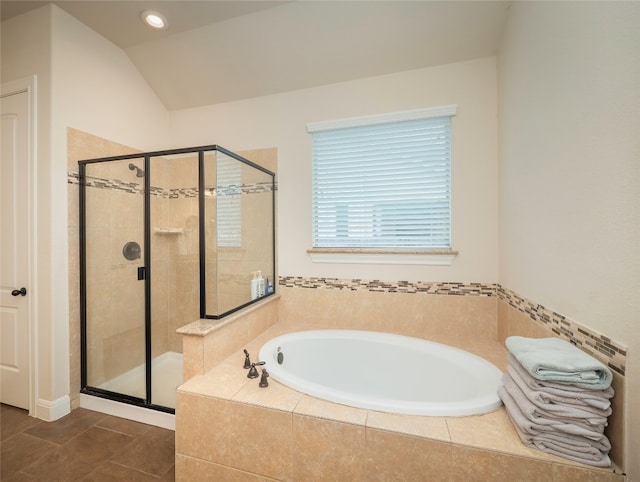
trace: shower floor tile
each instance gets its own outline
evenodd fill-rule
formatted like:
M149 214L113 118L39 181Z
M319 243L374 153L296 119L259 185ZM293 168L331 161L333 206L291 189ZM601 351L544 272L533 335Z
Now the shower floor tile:
M1 404L0 421L2 440L0 451L0 480L8 482L31 480L100 481L173 481L175 477L174 432L172 431L79 408L56 422L45 422L28 416L27 411Z

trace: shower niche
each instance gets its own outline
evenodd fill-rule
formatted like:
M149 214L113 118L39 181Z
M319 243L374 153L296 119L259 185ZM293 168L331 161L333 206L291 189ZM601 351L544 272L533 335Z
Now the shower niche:
M152 152L79 161L80 229L81 389L85 394L174 413L176 387L182 383L182 340L175 332L178 328L201 318L219 319L275 293L275 174L267 169L217 145ZM252 278L262 275L264 290L257 294Z

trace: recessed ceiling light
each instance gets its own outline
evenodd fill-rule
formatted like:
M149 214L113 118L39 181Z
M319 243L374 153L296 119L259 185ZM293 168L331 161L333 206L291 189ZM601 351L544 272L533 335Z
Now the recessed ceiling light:
M167 29L168 23L164 16L157 12L149 10L143 12L141 16L143 21L148 25L156 29Z

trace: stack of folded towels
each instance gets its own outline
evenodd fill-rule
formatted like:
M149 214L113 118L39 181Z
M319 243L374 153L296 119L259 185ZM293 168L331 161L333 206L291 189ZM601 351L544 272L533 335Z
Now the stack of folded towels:
M573 345L558 338L535 339L513 336L506 339L508 351L509 364L498 392L521 440L524 444L558 456L598 467L608 467L611 463L608 454L611 448L610 442L603 432L607 424L607 418L611 413L610 399L615 395L611 385L612 373L605 365Z

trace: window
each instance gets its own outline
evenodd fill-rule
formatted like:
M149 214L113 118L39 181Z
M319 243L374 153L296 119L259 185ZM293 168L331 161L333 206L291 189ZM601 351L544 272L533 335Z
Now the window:
M389 250L407 249L420 250L451 250L451 119L456 111L456 105L437 108L328 122L309 124L307 128L313 137L312 171L313 175L313 248L329 248Z
M242 216L241 212L242 194L241 163L237 160L219 152L217 154L217 184L216 188L217 196L217 245L220 247L241 247L242 243L242 231L241 226Z

